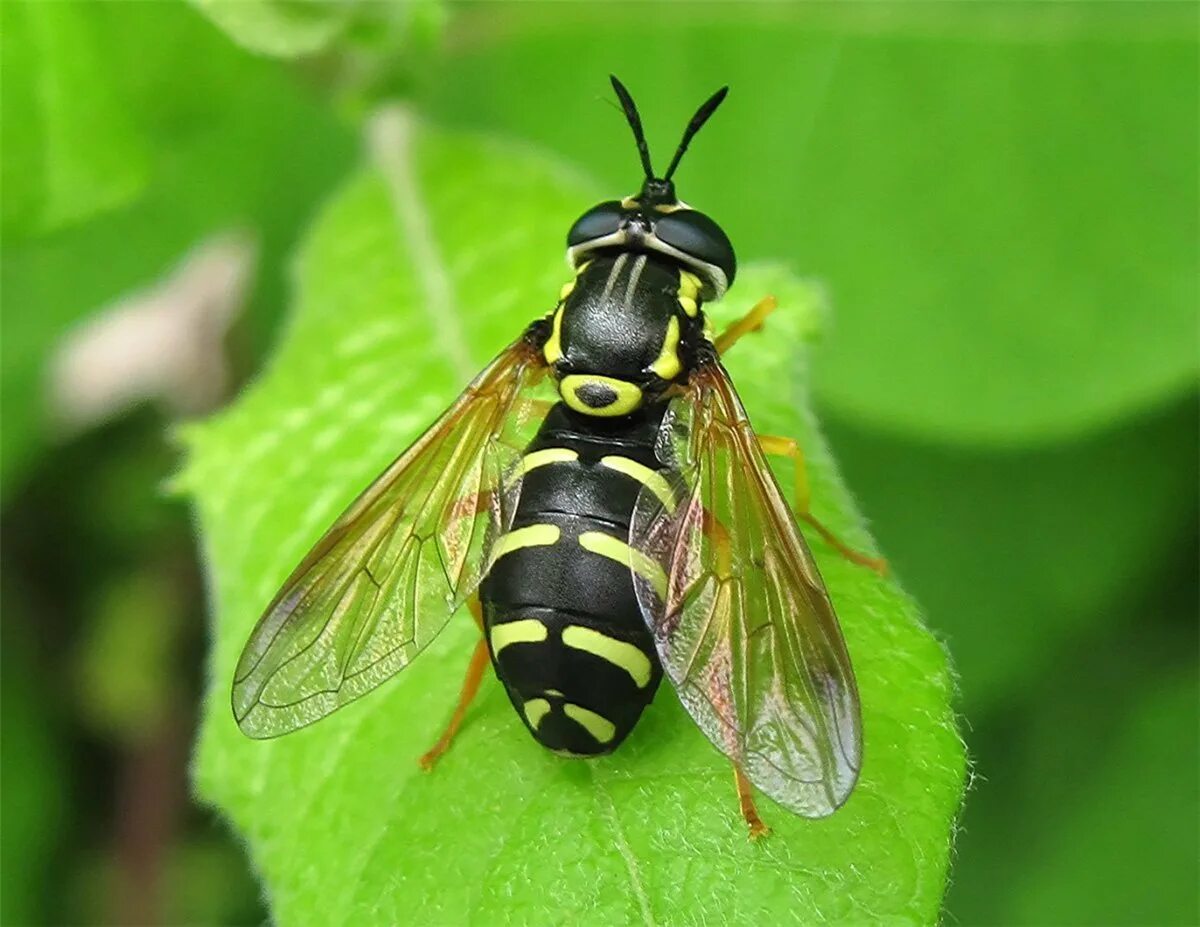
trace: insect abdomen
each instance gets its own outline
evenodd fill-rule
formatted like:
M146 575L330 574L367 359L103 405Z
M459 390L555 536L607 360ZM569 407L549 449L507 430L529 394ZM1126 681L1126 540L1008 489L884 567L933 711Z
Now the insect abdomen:
M657 689L662 672L635 595L631 571L639 570L658 582L660 569L628 548L629 523L638 493L646 484L667 492L652 448L661 412L639 417L639 421L614 431L583 420L560 404L552 411L524 456L525 477L512 529L497 542L494 563L480 590L494 667L516 709L537 740L550 749L578 755L602 754L614 750L630 731Z

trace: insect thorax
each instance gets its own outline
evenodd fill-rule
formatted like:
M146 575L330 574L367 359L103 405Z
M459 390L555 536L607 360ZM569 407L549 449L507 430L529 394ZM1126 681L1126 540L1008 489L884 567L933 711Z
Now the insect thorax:
M546 360L553 364L563 400L576 412L604 417L626 415L661 393L670 383L682 379L690 367L702 334L703 318L699 303L700 281L674 261L658 254L621 251L598 255L579 267L575 280L565 286L552 320L552 332L545 348Z

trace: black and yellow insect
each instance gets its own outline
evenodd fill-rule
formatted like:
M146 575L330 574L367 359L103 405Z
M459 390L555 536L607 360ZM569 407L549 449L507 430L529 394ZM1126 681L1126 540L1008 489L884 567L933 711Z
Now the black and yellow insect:
M310 724L370 690L406 666L437 635L460 605L468 604L482 630L453 719L422 763L428 767L447 749L490 661L524 724L542 745L568 756L610 753L628 736L665 674L699 728L734 762L743 813L754 835L763 832L746 779L799 815L826 816L843 803L855 783L862 759L859 708L853 672L827 593L763 452L788 453L797 461L797 512L853 558L808 512L802 460L794 441L755 435L719 356L775 308L769 297L719 337L712 338L702 306L725 295L737 272L734 251L720 225L678 199L671 178L693 136L725 99L724 87L696 111L664 176L654 174L636 106L615 77L612 81L636 140L646 179L638 195L599 204L582 215L568 233L568 258L575 272L550 315L534 322L473 381L455 403L350 506L291 575L259 621L238 663L231 697L239 727L251 737L272 737Z

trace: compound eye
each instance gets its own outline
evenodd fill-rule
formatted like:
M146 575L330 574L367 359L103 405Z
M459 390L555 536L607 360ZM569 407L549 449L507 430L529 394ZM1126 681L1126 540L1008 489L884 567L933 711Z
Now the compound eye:
M616 233L620 227L624 212L619 201L614 200L601 203L584 213L572 226L567 237L568 247L573 248Z
M667 244L704 263L716 266L722 270L726 278L726 285L731 284L736 273L736 259L731 242L718 224L706 215L695 210L679 209L661 216L655 223L654 231L658 238Z

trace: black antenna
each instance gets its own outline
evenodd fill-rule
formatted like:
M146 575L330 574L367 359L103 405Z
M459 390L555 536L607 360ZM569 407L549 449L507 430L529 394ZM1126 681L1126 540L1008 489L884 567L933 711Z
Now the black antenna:
M610 74L611 83L620 101L628 122L633 132L647 181L655 176L651 165L650 156L640 117L633 100L626 88L615 76Z
M724 100L729 89L726 85L712 95L695 113L688 125L678 148L663 179L669 181L677 167L691 140L702 127Z

